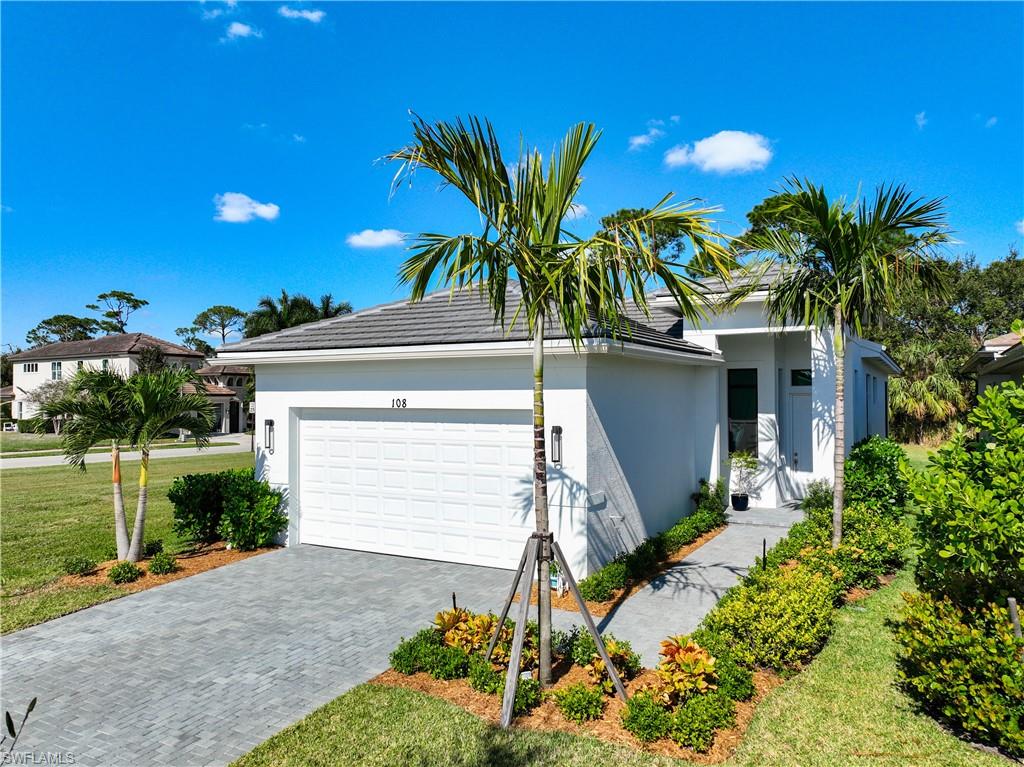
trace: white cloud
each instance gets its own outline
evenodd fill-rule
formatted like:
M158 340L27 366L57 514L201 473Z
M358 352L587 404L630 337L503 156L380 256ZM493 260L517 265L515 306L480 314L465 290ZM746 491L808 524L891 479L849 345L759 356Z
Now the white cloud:
M985 128L992 128L997 124L998 120L996 116L990 116L985 122Z
M235 21L228 25L225 38L221 38L227 40L253 37L258 38L262 37L262 32L253 26L241 22Z
M928 121L925 110L920 112L915 114L915 122L919 130L923 130L928 123Z
M214 7L206 7L206 0L199 0L203 6L202 17L205 20L211 20L216 19L233 12L237 4L236 0L228 0Z
M585 204L579 203L572 203L569 211L566 216L571 220L576 220L590 216L590 209Z
M278 217L280 209L278 205L271 203L261 203L244 194L234 192L215 195L214 202L217 210L214 220L232 223L245 223L257 218L270 221Z
M1024 236L1024 219L1022 219L1016 222L1015 221L1015 226L1016 230L1020 235Z
M292 141L296 143L306 143L306 138L304 135L293 133L292 136Z
M324 11L320 10L309 10L292 8L286 5L279 6L278 14L285 18L292 19L304 19L315 24L320 22L326 15Z
M693 145L678 145L665 152L664 160L666 165L671 168L687 165L693 165L705 172L727 173L734 172L749 172L763 169L773 157L769 141L763 135L741 131L725 130L700 140Z
M652 126L643 134L629 137L629 151L637 151L652 144L660 138L665 135L663 131L656 127Z
M680 116L678 115L673 115L669 118L672 123L677 124L678 124L680 120Z
M402 244L405 238L405 234L399 230L391 229L383 229L379 230L365 229L360 232L347 235L346 241L351 247L368 249L390 247Z

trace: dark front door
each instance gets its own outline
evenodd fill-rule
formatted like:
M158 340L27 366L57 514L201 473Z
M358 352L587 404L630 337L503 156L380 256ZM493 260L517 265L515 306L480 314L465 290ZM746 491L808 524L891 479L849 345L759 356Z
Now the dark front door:
M229 424L231 433L238 433L240 430L240 404L237 402L230 402L230 415Z

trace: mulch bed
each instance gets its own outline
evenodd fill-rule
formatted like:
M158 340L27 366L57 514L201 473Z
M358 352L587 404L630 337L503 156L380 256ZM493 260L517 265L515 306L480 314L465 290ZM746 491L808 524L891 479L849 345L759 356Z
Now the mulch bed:
M612 743L651 753L687 760L700 764L715 764L725 761L735 752L752 718L757 706L771 690L783 683L782 677L769 671L756 671L754 675L755 695L748 701L736 703L736 724L731 728L717 732L712 748L705 754L681 747L670 739L662 739L653 743L642 743L620 724L625 704L615 696L608 697L604 715L601 719L579 725L566 721L551 698L545 695L541 704L526 715L516 717L512 726L524 729L567 732L578 735L587 735ZM371 683L415 690L450 702L493 725L497 725L500 719L501 697L474 691L466 679L447 681L437 680L422 672L407 676L393 670L389 670L373 679ZM590 679L582 668L562 663L555 667L556 681L552 690ZM635 678L624 684L630 696L657 677L652 670L644 670Z
M112 560L100 563L94 572L86 576L65 575L55 584L64 587L77 587L97 585L109 585L127 592L137 592L258 555L272 550L278 547L271 547L247 551L228 549L225 543L219 542L181 553L175 555L178 567L175 572L159 575L147 572L148 559L137 564L145 571L143 576L134 582L123 584L112 584L107 577L108 572L119 560Z
M656 579L666 570L675 565L725 530L726 524L705 533L690 543L673 552L662 561L660 570L643 579L630 584L624 589L618 589L611 599L601 602L585 601L591 615L605 617L624 601ZM552 607L556 609L579 612L576 601L570 592L560 595L552 592ZM530 604L537 604L537 587L535 583L531 591ZM517 602L521 599L518 592L513 600Z

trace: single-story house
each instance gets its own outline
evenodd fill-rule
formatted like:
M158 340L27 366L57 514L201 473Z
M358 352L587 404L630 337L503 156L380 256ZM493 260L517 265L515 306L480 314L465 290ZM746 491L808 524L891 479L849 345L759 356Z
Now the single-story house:
M289 509L288 541L508 568L514 568L534 523L532 508L531 343L523 327L499 328L479 293L442 290L416 303L400 301L230 344L218 350L218 363L255 366L257 458L259 473L285 492ZM764 291L759 291L731 313L715 316L698 328L688 326L666 295L654 295L649 318L637 309L627 337L617 340L593 326L578 354L556 326L545 332L545 405L552 528L575 572L581 576L689 514L699 479L726 475L729 450L752 449L761 461L753 505L771 507L799 497L810 479L833 477L834 356L830 334L801 326L772 327L763 317ZM887 376L900 371L881 346L850 336L847 360L847 432L849 443L886 429ZM518 287L512 287L508 305L518 303Z
M29 419L35 415L37 408L29 395L46 381L70 379L78 370L88 367L112 370L128 376L139 369L140 356L146 349L155 347L161 351L165 365L190 367L201 374L206 360L201 352L142 333L125 333L108 335L90 339L55 343L41 346L12 355L14 396L12 404L12 417L16 420ZM204 377L205 392L214 405L218 418L216 431L227 433L236 421L232 419L231 410L233 402L239 415L244 394L244 383L241 390L206 382Z
M1024 343L1017 333L1011 332L986 340L961 368L961 372L975 374L977 381L977 393L981 394L986 388L1011 380L1024 383Z
M206 385L206 391L217 406L215 430L224 433L237 433L252 428L252 414L245 408L247 388L252 377L252 370L244 366L240 366L208 364L196 371Z

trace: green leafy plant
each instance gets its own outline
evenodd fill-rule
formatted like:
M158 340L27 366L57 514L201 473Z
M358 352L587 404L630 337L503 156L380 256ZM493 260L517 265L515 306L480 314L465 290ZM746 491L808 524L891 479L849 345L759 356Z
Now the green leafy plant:
M590 676L590 680L610 694L612 690L612 683L593 639L588 632L579 632L571 652L573 663L584 668ZM633 651L629 641L619 640L609 633L601 636L608 655L620 676L625 679L630 679L638 673L641 667L639 655Z
M425 670L427 659L437 647L442 646L442 637L434 630L429 627L420 631L410 639L403 638L390 656L389 661L392 668L402 674L410 675Z
M159 553L164 551L164 545L162 540L158 539L152 541L148 541L144 544L143 553L144 558L150 558Z
M218 528L220 536L235 548L242 550L251 550L271 545L278 534L287 527L288 517L281 509L283 497L279 491L272 489L267 481L256 479L252 469L228 472L222 489L223 495L223 512Z
M853 446L845 462L845 477L844 502L846 506L856 503L876 505L880 511L898 518L903 515L908 496L908 484L905 475L907 460L905 452L894 440L872 435Z
M469 655L459 648L443 645L432 648L423 658L423 670L436 679L443 680L451 680L466 677L469 670Z
M603 713L606 702L605 696L602 690L589 686L582 682L578 682L556 691L553 694L555 704L566 720L580 724L599 718Z
M135 563L127 561L120 561L109 569L107 577L110 581L116 584L124 584L136 581L143 576L143 571Z
M480 656L472 656L469 661L468 672L469 683L474 690L488 694L496 694L503 689L505 676L502 670Z
M173 506L173 530L180 539L196 544L208 544L220 540L219 526L223 510L223 492L225 483L230 472L222 472L185 475L177 478L172 482L167 495Z
M756 455L747 451L735 451L729 457L728 462L731 469L737 494L749 495L754 489L754 479L760 464Z
M540 683L537 679L529 678L519 679L513 704L513 713L519 715L527 713L540 704L542 696ZM504 694L504 682L499 693Z
M793 667L812 658L830 635L833 623L833 592L829 581L822 575L803 566L797 565L766 572L729 591L716 608L705 619L703 626L719 634L744 664L764 666L781 670Z
M672 723L672 717L659 700L649 691L637 691L627 702L621 717L623 727L643 742L651 742L667 736Z
M148 571L153 574L160 575L173 573L179 569L176 558L167 552L160 551L153 555L149 561L148 566Z
M752 672L740 663L724 638L713 632L706 629L699 629L690 634L689 640L702 647L715 657L715 674L717 678L717 689L734 701L745 701L751 698L755 691Z
M585 600L599 602L606 601L612 598L616 590L624 588L628 582L629 570L625 562L621 560L616 560L583 579L579 582L578 586L581 594Z
M680 745L702 753L709 750L713 744L716 731L733 725L735 721L735 706L732 700L720 692L712 692L707 694L694 696L688 699L677 708L671 718L670 735Z
M1024 641L1014 638L1008 611L996 605L969 609L961 608L948 599L925 594L905 595L906 605L895 631L898 647L898 668L902 686L931 712L975 740L995 745L1016 756L1024 756Z
M62 565L63 570L66 574L71 575L86 576L96 571L97 567L97 562L88 557L82 556L72 556L64 559Z

